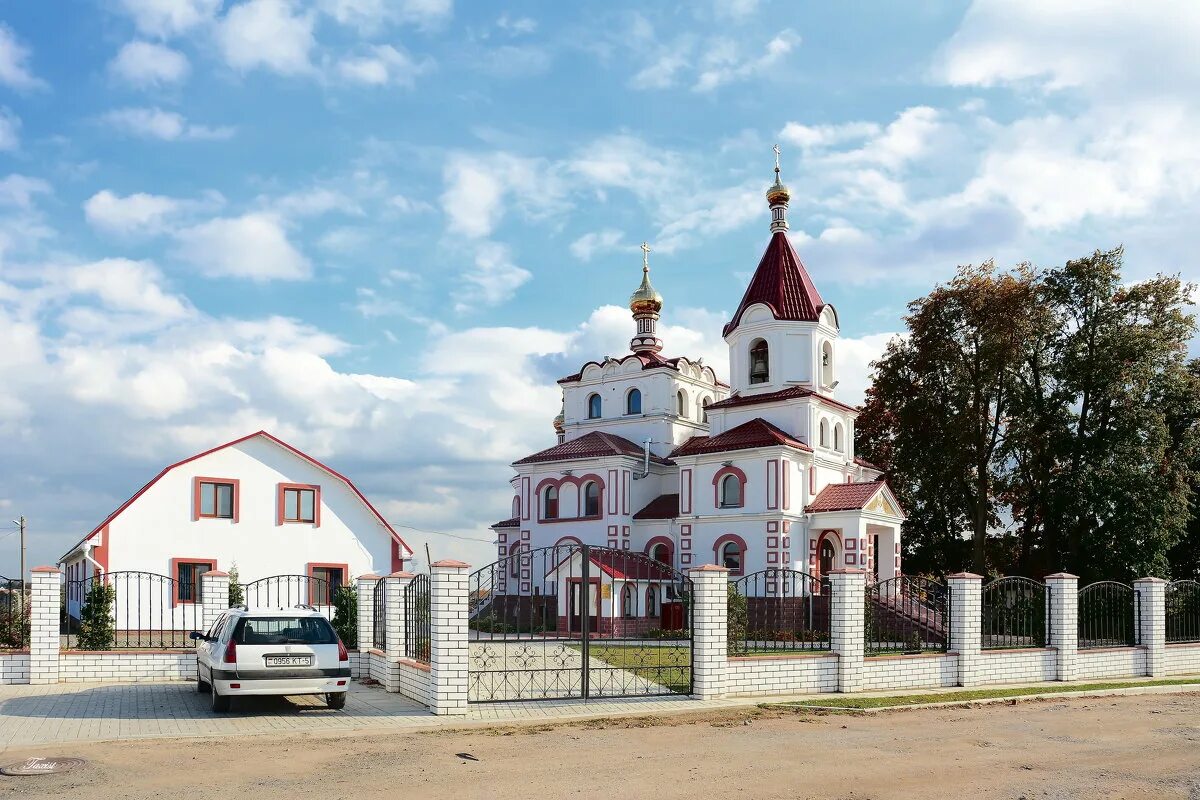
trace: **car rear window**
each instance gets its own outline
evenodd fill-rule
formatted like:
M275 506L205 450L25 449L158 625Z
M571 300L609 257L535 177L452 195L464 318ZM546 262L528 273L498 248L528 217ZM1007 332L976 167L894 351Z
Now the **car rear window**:
M301 644L336 644L338 640L337 635L327 620L322 617L276 617L244 617L238 623L231 638L239 644L254 645Z

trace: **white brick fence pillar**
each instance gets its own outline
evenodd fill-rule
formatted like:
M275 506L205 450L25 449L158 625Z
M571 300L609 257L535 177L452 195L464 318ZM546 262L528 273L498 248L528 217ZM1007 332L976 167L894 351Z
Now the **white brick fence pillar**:
M229 609L229 588L230 584L229 573L222 571L209 571L201 574L201 587L202 617L196 620L196 624L201 625L201 633L211 629L220 615Z
M431 676L430 709L436 715L465 715L468 709L468 589L469 565L459 561L443 560L431 564Z
M30 684L38 685L59 683L61 570L50 566L34 567L31 572L30 621Z
M957 653L958 675L958 685L965 687L974 686L980 683L982 576L964 572L948 575L947 580L950 594L949 603L950 624L948 649Z
M692 618L693 696L701 700L718 698L724 695L727 666L728 569L717 565L707 564L688 571L693 584Z
M1166 596L1167 582L1159 578L1150 577L1139 579L1134 582L1138 630L1138 643L1146 652L1146 674L1151 677L1164 677L1166 673Z
M1048 644L1055 649L1057 666L1056 677L1058 681L1074 681L1077 676L1078 628L1078 576L1066 573L1057 573L1045 577L1048 594L1047 610L1049 631Z
M386 690L394 693L400 691L400 674L396 662L406 655L406 635L404 593L415 577L411 572L399 571L388 576L385 586L386 602L386 654L388 662L387 678L384 682Z
M360 653L360 672L365 675L369 675L367 651L374 647L374 598L375 588L381 578L375 574L365 574L359 576L356 582L358 607L357 612L358 628L357 635L358 649Z
M838 690L843 693L862 691L863 680L865 633L866 575L863 570L848 568L830 570L829 574L831 593L831 650L838 655Z

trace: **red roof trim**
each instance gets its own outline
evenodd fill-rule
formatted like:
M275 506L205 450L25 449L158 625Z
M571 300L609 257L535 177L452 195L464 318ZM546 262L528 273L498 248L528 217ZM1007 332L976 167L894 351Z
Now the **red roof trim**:
M878 493L886 488L894 501L894 495L885 481L877 480L868 482L832 483L825 486L805 509L806 513L818 513L857 510L863 509ZM902 517L903 512L896 503Z
M768 306L777 320L818 322L825 304L790 241L783 231L777 231L772 237L731 322L724 327L723 336L727 336L736 329L745 310L756 303Z
M669 358L664 358L654 353L631 353L616 359L621 365L631 359L638 359L642 364L642 370L648 370L662 368L668 368L679 371L679 361L684 360L712 373L715 385L728 388L728 385L720 381L712 367L701 364L696 360L684 356ZM582 372L590 366L604 367L603 363L591 360L582 365L578 372L562 378L557 381L558 384L577 382L582 379Z
M409 553L413 552L389 523L354 484L346 477L295 447L265 431L261 430L181 460L166 467L107 517L79 542L72 549L89 540L118 517L121 513L172 470L216 452L239 444L255 437L261 436L295 454L344 483L368 508L389 533L393 540L402 545Z
M721 401L710 404L709 409L717 409L811 397L829 406L850 412L859 413L859 409L807 388L801 387L791 387L777 391L752 395L735 395Z
M535 453L513 462L513 466L525 464L584 459L612 456L620 456L636 458L644 458L644 448L619 435L598 431L594 431ZM650 461L662 465L670 465L669 460L651 454Z
M677 447L672 453L671 457L697 455L763 447L785 446L811 452L811 447L796 439L768 421L758 417L715 436L694 436Z

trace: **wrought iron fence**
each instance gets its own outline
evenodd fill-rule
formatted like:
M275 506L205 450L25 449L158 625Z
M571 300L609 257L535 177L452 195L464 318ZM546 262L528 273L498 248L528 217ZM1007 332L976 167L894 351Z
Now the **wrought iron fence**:
M429 574L422 574L415 577L404 590L405 632L405 656L416 661L430 664L431 654L431 583Z
M191 649L195 646L187 634L204 628L204 615L198 583L177 580L169 576L139 571L118 571L66 582L62 588L61 648L70 650L169 649Z
M949 594L945 584L931 579L909 576L900 576L871 585L866 589L865 630L865 650L868 655L891 653L916 653L928 651L943 651L947 650L949 627Z
M1135 591L1128 585L1112 581L1100 581L1081 588L1078 593L1078 649L1133 646L1137 645L1137 617Z
M246 584L243 589L247 607L256 608L292 608L298 606L313 606L332 620L333 614L333 598L339 586L323 578L299 574L288 574L265 577Z
M372 605L373 611L372 622L372 648L382 651L386 651L386 587L388 578L377 580L373 589Z
M1047 592L1045 584L1023 577L1011 576L1000 578L983 587L981 602L981 640L983 649L1002 649L1046 646L1048 638Z
M728 622L728 647L730 655L749 655L765 653L818 650L829 650L831 646L830 628L831 610L829 583L803 572L786 569L769 569L744 576L735 582L729 599Z
M21 649L28 647L29 637L30 605L27 585L21 580L0 576L0 649Z
M1180 580L1168 584L1166 591L1166 642L1171 643L1187 643L1200 642L1200 583L1193 580Z

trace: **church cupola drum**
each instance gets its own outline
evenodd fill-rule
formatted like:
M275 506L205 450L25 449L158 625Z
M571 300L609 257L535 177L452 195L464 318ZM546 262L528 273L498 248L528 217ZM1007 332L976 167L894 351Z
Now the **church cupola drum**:
M649 273L648 256L651 249L644 241L641 247L643 254L643 278L641 283L631 296L629 306L636 324L636 334L631 341L631 350L636 353L657 353L663 349L663 341L657 337L656 327L663 304L662 295L650 284Z

